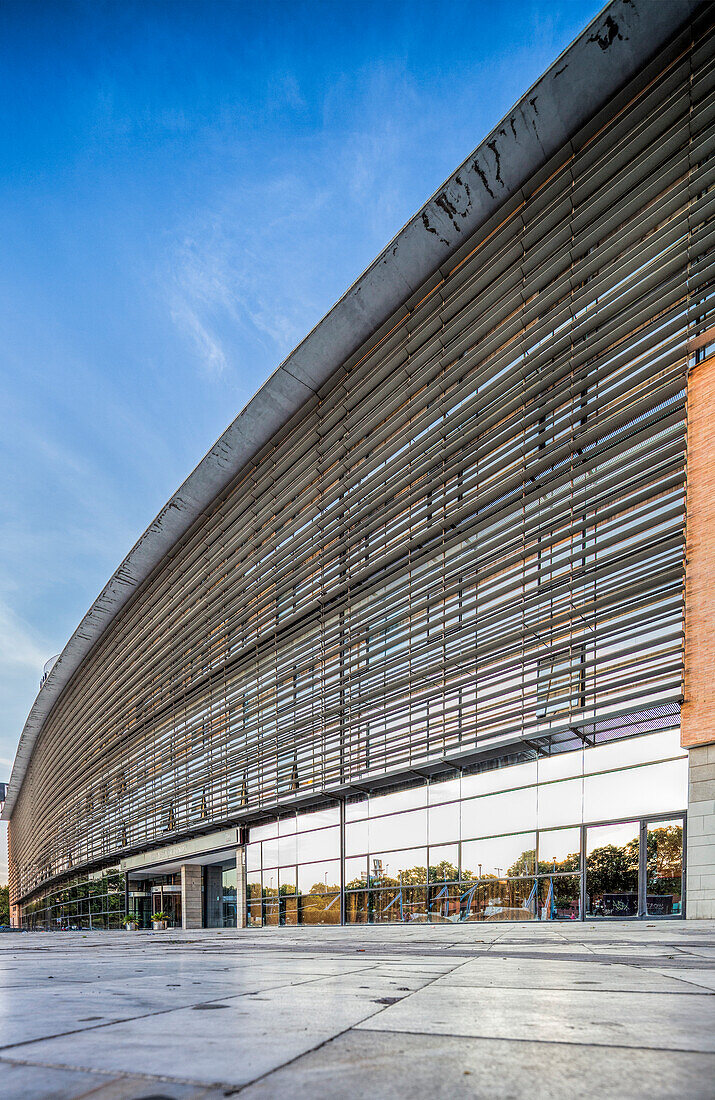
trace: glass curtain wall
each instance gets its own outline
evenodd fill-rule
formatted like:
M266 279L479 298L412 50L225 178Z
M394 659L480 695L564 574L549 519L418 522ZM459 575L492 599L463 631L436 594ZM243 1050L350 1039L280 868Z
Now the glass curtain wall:
M586 916L677 915L681 914L683 816L687 800L687 762L674 729L405 789L345 802L344 840L345 919L350 923L530 920L571 920ZM290 815L251 830L247 851L249 918L251 924L339 923L340 915L341 857L338 807L310 814Z
M248 921L251 925L340 924L340 812L338 806L300 815L291 814L267 825L251 828L247 856Z
M22 926L29 929L62 930L99 930L120 928L125 915L124 879L119 866L79 876L62 885L62 889L47 892L22 908Z

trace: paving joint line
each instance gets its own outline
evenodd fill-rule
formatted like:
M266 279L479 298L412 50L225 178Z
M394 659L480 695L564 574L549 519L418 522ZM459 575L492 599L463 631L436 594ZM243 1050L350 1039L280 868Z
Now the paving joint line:
M469 1035L459 1032L431 1032L411 1031L403 1029L359 1027L359 1030L384 1035L410 1035L428 1038L456 1038L474 1042L479 1041L497 1041L507 1043L536 1043L547 1046L557 1046L566 1048L581 1047L608 1050L616 1049L621 1050L683 1054L688 1054L699 1057L715 1058L715 1051L676 1047L650 1046L612 1043L574 1042L536 1038L527 1038L499 1035Z
M70 1072L80 1072L105 1077L119 1081L136 1078L143 1081L185 1085L205 1089L227 1089L233 1087L230 1082L220 1081L207 1082L192 1078L145 1073L139 1070L121 1071L97 1068L89 1068L85 1066L40 1060L33 1060L14 1058L5 1058L0 1053L0 1064L23 1066L30 1068L44 1068ZM76 1097L72 1100L80 1100ZM103 1086L107 1084L106 1080Z

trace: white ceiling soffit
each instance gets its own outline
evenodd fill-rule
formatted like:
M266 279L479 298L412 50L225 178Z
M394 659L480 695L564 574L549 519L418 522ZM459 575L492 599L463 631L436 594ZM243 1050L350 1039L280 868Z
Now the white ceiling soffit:
M669 40L701 5L697 0L613 0L585 29L397 235L318 324L266 381L151 523L108 582L71 637L38 693L21 734L2 817L10 818L41 726L69 680L117 614L212 501L301 406L328 380L331 374L437 270L446 259L567 142L580 127Z

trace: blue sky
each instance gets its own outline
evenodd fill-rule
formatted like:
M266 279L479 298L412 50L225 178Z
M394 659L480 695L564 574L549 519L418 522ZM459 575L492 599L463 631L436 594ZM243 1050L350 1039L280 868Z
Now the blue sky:
M157 511L263 381L407 220L602 6L582 0L521 0L481 2L235 2L4 0L0 10L0 666L0 779L7 779L18 738L46 659L59 652L100 589Z

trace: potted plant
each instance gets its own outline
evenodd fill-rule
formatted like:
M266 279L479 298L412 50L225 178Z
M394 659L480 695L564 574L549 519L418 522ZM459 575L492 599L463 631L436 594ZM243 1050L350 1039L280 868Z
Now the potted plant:
M123 924L126 930L131 931L137 931L139 928L139 921L135 914L129 914L123 919Z
M165 930L168 926L169 914L159 910L152 915L152 930Z

